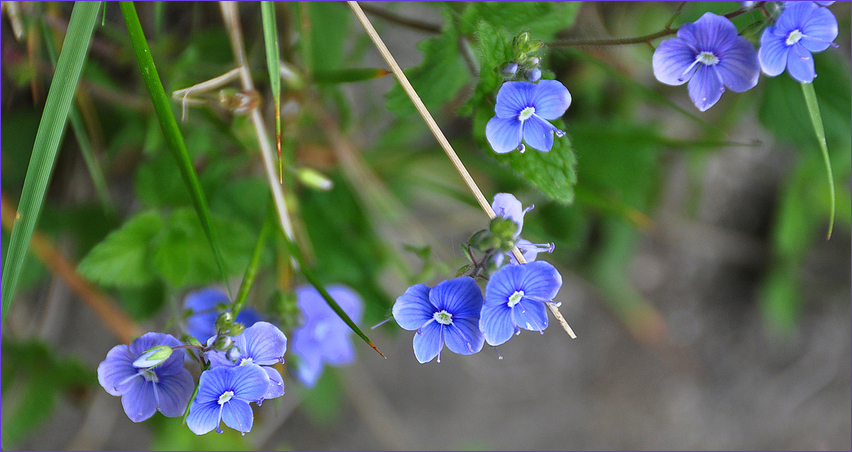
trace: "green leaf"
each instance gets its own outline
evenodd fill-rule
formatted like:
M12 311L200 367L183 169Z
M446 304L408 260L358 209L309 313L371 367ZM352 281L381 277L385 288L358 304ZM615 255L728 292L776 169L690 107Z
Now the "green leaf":
M74 5L62 51L59 58L53 80L45 104L45 109L39 126L18 209L19 216L16 220L11 234L10 243L2 273L2 318L4 321L11 305L25 256L43 204L49 180L55 164L60 142L64 132L73 96L87 53L89 44L95 24L100 2L81 2Z
M480 104L486 96L494 96L504 80L500 72L503 66L514 58L512 39L505 29L499 28L483 19L477 23L475 33L477 45L477 54L480 71L479 78L472 97L459 110L460 115L466 116L471 114L475 106Z
M422 41L417 47L423 52L423 60L419 65L404 71L409 81L427 108L431 111L439 108L446 102L454 98L460 90L470 79L469 72L459 51L459 33L453 26L447 25L439 36ZM413 104L399 84L395 84L386 96L386 107L400 116L405 116L415 114L416 110ZM445 14L448 23L452 23L449 14Z
M103 241L94 247L78 266L78 270L84 277L103 286L120 287L141 287L153 282L156 276L149 262L150 243L160 232L163 222L159 213L155 211L148 211L139 214L126 222L122 227L108 235Z
M513 36L525 31L530 31L533 39L544 40L550 40L556 32L570 28L574 22L581 2L471 2L462 16L462 33L469 34L477 29L480 20L485 20L498 27L503 27Z
M816 96L812 83L801 83L801 85L807 108L821 152L825 166L828 181L830 205L829 223L827 237L829 240L832 234L835 218L836 204L834 183L832 170L825 137L825 132L819 109L819 105Z

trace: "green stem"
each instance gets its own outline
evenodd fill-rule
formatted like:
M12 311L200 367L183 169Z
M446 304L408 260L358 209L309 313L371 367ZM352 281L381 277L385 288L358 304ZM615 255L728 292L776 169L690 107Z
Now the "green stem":
M813 125L816 137L819 143L825 165L829 186L830 212L829 228L827 234L827 240L831 238L835 217L836 209L835 190L832 170L828 152L824 129L814 88L812 83L801 83L802 89L810 118Z
M235 320L241 310L254 283L262 254L264 244L273 226L275 213L274 204L270 204L271 209L268 209L267 216L264 221L249 263L232 309L232 315Z
M283 164L281 152L280 84L281 77L280 72L279 53L279 47L274 2L268 1L261 1L262 23L263 27L266 56L271 88L275 109L276 131L276 142L278 154L278 159L279 183L281 183L283 178Z
M142 75L169 148L177 163L183 179L190 192L194 207L199 217L201 224L213 251L223 282L226 278L225 265L220 250L215 241L211 225L211 216L204 194L188 153L176 120L171 108L169 99L166 95L158 74L134 5L132 1L121 1L120 6L128 31L129 36L141 70Z

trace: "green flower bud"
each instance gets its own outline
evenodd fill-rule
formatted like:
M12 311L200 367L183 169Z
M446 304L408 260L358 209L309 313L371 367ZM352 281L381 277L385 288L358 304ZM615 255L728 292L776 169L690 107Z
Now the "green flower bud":
M215 322L215 326L217 331L225 331L229 330L232 326L234 318L231 312L227 311L221 313L217 318Z
M312 188L323 191L330 191L333 187L333 182L327 177L321 173L310 168L303 167L297 170L297 176L300 182L306 186Z
M233 344L232 338L229 336L218 336L214 342L212 348L221 351L225 351L231 348Z
M173 352L171 347L164 345L160 345L151 348L147 350L135 360L132 364L135 368L146 369L154 367L160 364L170 357Z

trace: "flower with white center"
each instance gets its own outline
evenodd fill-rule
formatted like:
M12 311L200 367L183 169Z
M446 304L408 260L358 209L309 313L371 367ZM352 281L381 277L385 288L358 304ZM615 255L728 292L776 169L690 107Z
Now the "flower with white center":
M765 29L761 36L758 54L760 65L764 73L770 76L776 76L787 70L791 77L800 82L811 83L816 76L812 54L827 49L838 35L838 24L836 18L829 9L818 6L817 2L787 2L785 9L774 25Z
M534 149L544 152L550 151L553 145L554 135L563 136L564 132L556 128L548 121L557 119L563 115L571 102L571 95L563 84L554 80L543 80L538 83L516 81L504 83L498 92L495 109L496 116L489 120L486 126L486 138L496 153L507 153L517 149L523 153L525 149L522 140Z

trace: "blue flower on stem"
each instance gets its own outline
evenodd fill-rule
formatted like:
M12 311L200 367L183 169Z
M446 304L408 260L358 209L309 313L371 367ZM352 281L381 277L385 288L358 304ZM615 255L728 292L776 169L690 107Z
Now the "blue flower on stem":
M280 397L284 392L284 384L283 379L279 371L271 366L279 362L283 362L287 344L287 338L277 327L267 322L257 322L238 336L233 337L233 347L227 352L214 350L207 353L212 368L221 367L239 367L249 365L259 365L268 375L268 388L259 401Z
M351 329L328 305L316 289L311 286L303 286L296 289L298 305L303 315L304 323L292 334L291 349L298 357L296 375L302 383L309 387L313 386L321 375L325 363L335 366L342 366L351 363L355 357L355 351L350 339ZM363 300L356 292L345 286L332 285L327 287L327 291L343 310L356 324L360 322L363 312Z
M816 2L788 2L787 6L774 25L766 28L761 35L758 57L763 72L770 76L777 76L787 69L791 77L800 82L811 83L816 76L812 54L827 49L838 35L838 25L835 17L829 9L817 6Z
M217 306L230 304L229 296L219 289L213 288L205 288L188 294L184 302L184 309L188 309L193 312L187 319L186 332L203 343L216 333L215 321L220 313ZM247 327L263 319L260 315L250 308L243 308L235 320Z
M261 401L269 385L268 375L258 366L253 364L244 366L210 368L200 375L198 392L190 407L190 412L186 419L187 425L192 432L198 435L203 435L215 429L219 433L223 433L219 425L223 419L227 426L244 434L252 429L253 421L253 413L249 403Z
M472 277L461 277L441 282L431 289L422 283L408 288L404 294L397 298L392 310L394 318L403 329L416 332L413 341L413 346L416 359L421 363L429 362L437 356L437 362L440 362L440 353L445 344L454 353L468 355L479 352L483 345L484 340L479 328L479 316L483 301L481 290Z
M720 98L726 87L736 92L744 92L754 87L758 81L760 69L755 49L747 39L737 34L737 29L729 19L708 12L695 22L683 24L678 30L677 37L662 42L655 51L652 60L654 75L662 83L670 85L681 85L689 81L688 91L692 101L700 111L705 111L714 105Z
M524 209L521 203L514 195L507 193L499 193L494 196L492 204L492 208L497 216L508 218L518 224L518 230L515 236L517 238L522 231L525 214L534 208L533 204ZM552 252L554 248L553 243L543 244L534 244L527 240L519 238L516 244L525 260L528 262L534 261L540 252ZM513 253L511 252L504 253L510 257L512 264L519 264ZM500 266L503 261L501 256L497 265Z
M127 416L135 423L150 418L158 409L164 416L175 417L182 415L194 389L193 379L188 370L184 369L184 350L173 350L167 359L151 362L149 350L158 346L176 347L182 344L171 335L151 332L139 337L129 345L117 345L108 352L106 359L98 365L98 381L109 394L122 397L122 405Z
M484 303L482 307L479 326L487 343L493 346L501 345L509 340L513 334L519 333L521 328L532 331L543 331L548 326L548 321L545 303L550 303L557 294L562 284L561 274L550 263L542 261L517 265L505 266L491 276L486 286Z
M564 135L563 131L559 130L546 120L556 120L563 115L571 102L571 95L562 83L552 80L543 80L538 83L533 83L518 81L504 83L498 92L495 109L496 116L486 124L486 138L496 153L507 153L517 149L524 153L523 141L536 150L547 152L551 150L555 134L560 137Z

